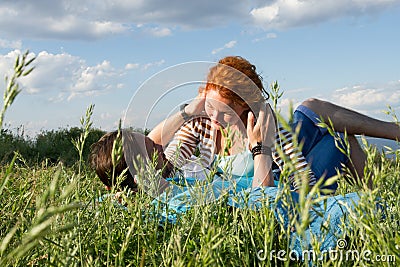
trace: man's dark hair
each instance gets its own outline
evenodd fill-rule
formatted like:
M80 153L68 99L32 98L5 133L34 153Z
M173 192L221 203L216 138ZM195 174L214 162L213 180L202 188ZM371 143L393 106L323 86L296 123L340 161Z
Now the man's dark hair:
M137 184L135 183L134 179L129 171L125 159L124 155L121 155L120 159L115 166L113 166L112 159L112 154L115 141L121 141L120 143L122 146L122 133L119 133L119 131L113 131L108 133L103 136L95 143L91 146L91 150L89 156L89 164L96 172L96 173L105 186L111 188L117 184L116 178L120 175L125 171L125 177L118 186L122 189L129 189L135 192L138 190Z

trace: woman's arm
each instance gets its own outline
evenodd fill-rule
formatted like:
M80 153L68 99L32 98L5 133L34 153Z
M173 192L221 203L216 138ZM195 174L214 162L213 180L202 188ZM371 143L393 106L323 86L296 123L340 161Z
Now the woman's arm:
M263 105L261 109L256 123L254 125L254 114L250 111L248 115L247 128L247 133L249 141L250 148L254 148L256 146L260 144L264 147L262 153L255 155L253 152L254 160L254 177L252 187L265 186L274 186L274 181L272 171L272 156L271 149L274 144L275 140L275 122L273 117L273 113L270 107L267 107Z
M274 180L272 172L272 156L267 154L260 154L254 157L254 176L253 180L252 187L267 186L271 187L274 186Z
M174 135L185 122L180 110L179 111L163 121L156 126L148 135L149 138L153 140L157 144L162 145L163 147L167 145L172 139ZM200 89L197 97L188 105L183 109L188 116L193 118L200 115L204 113L205 91Z

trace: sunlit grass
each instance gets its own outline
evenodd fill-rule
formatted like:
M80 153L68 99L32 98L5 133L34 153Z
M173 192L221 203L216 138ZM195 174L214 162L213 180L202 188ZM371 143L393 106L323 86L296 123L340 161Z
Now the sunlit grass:
M259 211L230 208L224 199L210 205L195 206L188 213L181 216L176 224L159 223L150 197L142 192L132 197L124 197L127 209L120 208L113 199L107 198L101 203L94 201L105 192L101 190L102 186L91 171L85 170L80 181L79 203L75 193L77 189L74 178L77 174L76 169L59 166L39 166L32 168L14 165L10 172L5 165L1 171L2 182L7 175L9 180L3 186L0 198L1 212L1 266L24 266L28 265L53 266L100 266L104 265L115 266L243 266L288 264L269 257L267 252L283 250L289 252L288 243L288 230L281 228L268 205L264 205ZM387 262L388 266L400 260L400 234L399 230L400 212L400 186L398 182L400 175L400 163L398 159L390 160L381 155L375 154L377 158L370 162L368 168L375 176L376 190L366 192L355 210L351 213L347 224L342 226L346 232L349 248L361 251L369 250L374 255L394 255L391 263ZM355 262L335 261L317 263L327 266L375 265L373 263L360 260ZM387 206L386 217L383 221L374 207L375 200L378 195ZM351 192L359 189L340 182L339 192ZM266 260L258 260L257 253L262 250L266 254ZM290 264L301 265L306 263L293 261ZM318 241L314 246L318 248Z
M185 214L179 215L176 223L160 222L157 207L152 204L154 199L142 191L133 196L122 195L124 207L111 197L104 198L99 203L98 198L107 193L93 171L88 168L83 160L72 166L39 164L33 166L14 162L19 157L18 153L9 165L2 166L0 172L1 238L0 248L1 266L186 266L244 266L307 265L307 262L280 258L275 255L279 250L290 256L290 235L294 228L300 236L310 224L309 209L324 198L314 189L314 198L308 197L304 187L300 191L301 200L289 216L289 223L285 228L272 210L274 200L261 202L260 210L232 208L224 197L210 204L194 206ZM364 192L357 207L348 214L346 223L341 226L347 242L347 250L370 253L368 259L379 256L387 261L382 263L389 266L400 260L400 233L399 229L400 213L400 162L399 151L392 151L395 157L388 158L374 148L366 145L368 158L365 176L373 178L375 189L371 191L360 185L350 185L340 175L337 195L352 192ZM349 266L358 265L375 266L376 262L360 258L349 260L343 258L334 260L327 258L312 263L323 266ZM289 189L286 185L276 198L286 205L290 205ZM322 240L313 240L312 249L319 253ZM145 174L156 175L154 167L149 166ZM381 212L377 212L376 200L384 207ZM75 147L82 149L81 143L76 142ZM288 161L288 174L291 165Z

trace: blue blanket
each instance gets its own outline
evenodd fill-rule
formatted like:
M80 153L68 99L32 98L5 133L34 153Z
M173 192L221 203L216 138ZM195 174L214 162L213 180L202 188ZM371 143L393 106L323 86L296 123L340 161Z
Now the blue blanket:
M261 187L251 188L252 179L239 177L228 180L217 178L211 183L201 185L197 184L195 179L184 179L184 186L172 186L152 202L154 206L161 223L176 223L179 216L186 212L192 207L198 205L209 205L225 196L228 205L236 208L257 210L267 203L269 207L274 213L275 217L282 228L287 230L291 227L290 220L294 216L299 201L299 197L298 193L285 191L278 183L276 187ZM360 193L350 193L345 195L339 195L325 198L323 201L313 203L312 207L309 211L309 222L306 228L301 235L294 228L290 233L290 249L296 253L302 259L304 250L312 250L312 239L318 240L320 244L320 251L328 251L335 248L338 242L344 235L340 226L346 222L349 213L357 204L360 199ZM183 182L177 180L174 182Z
M228 205L236 208L257 210L262 206L266 199L270 209L274 211L274 214L279 223L284 229L288 229L289 225L290 216L293 216L295 208L298 203L299 195L295 192L291 192L289 196L283 192L282 187L263 187L251 188L251 180L239 178L238 179L226 180L218 179L207 185L201 186L174 187L171 191L164 193L152 202L160 212L160 216L161 222L165 222L176 223L179 215L189 210L192 206L199 205L209 204L220 199L224 196L227 196ZM304 250L308 250L312 248L311 244L312 237L321 242L320 251L328 251L335 248L339 239L344 234L340 227L342 220L346 220L349 211L355 207L360 198L359 193L350 193L348 194L329 197L322 201L314 203L309 212L311 221L301 236L296 230L290 232L291 250L301 256Z

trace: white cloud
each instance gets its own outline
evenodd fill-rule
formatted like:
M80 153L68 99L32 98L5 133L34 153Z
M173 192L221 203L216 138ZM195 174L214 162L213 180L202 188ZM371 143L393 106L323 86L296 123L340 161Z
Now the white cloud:
M151 62L143 64L137 63L130 63L126 64L124 69L127 70L127 71L141 68L143 70L147 70L152 67L157 67L162 66L165 62L165 60L160 60L155 62Z
M7 40L3 39L0 39L0 48L8 48L17 49L21 49L22 45L22 42L20 40L16 41Z
M69 8L67 3L63 1L57 1L39 0L34 2L18 1L5 2L0 3L0 33L10 38L50 38L73 39L97 39L108 35L121 33L130 30L125 24L115 20L109 20L99 17L93 16L96 14L88 14L89 10L83 11L74 10ZM89 1L80 1L76 6L80 6Z
M137 29L136 25L152 25L152 27L139 27L144 31L158 37L168 36L172 33L170 27L193 28L213 27L217 24L226 24L233 19L247 17L249 8L245 2L233 0L214 1L210 0L191 2L180 0L164 1L160 0L134 1L119 0L109 1L85 0L55 1L46 0L24 1L0 1L0 34L5 33L6 37L31 38L95 39L107 36L111 34L128 33L133 29Z
M70 93L68 100L70 100L77 96L81 95L90 96L94 95L101 91L112 89L113 86L117 87L116 85L112 85L108 82L114 78L112 77L118 77L118 73L115 72L109 61L105 61L95 66L90 66L85 68L77 73L78 78L76 82L71 86Z
M61 92L56 96L50 97L49 96L48 100L53 103L58 103L62 102L65 98L65 94Z
M278 37L276 33L270 32L271 33L267 33L264 37L254 39L253 42L257 42L262 41L266 39L276 39Z
M314 90L307 88L302 88L285 91L283 97L278 101L278 106L281 110L282 114L286 117L288 113L290 104L294 108L295 108L308 98L315 97L362 113L373 117L386 120L390 119L382 112L386 110L389 104L399 115L400 109L400 80L396 81L392 81L378 85L354 85L336 89L330 94L325 93L320 95L315 94Z
M90 23L91 29L89 30L95 34L92 35L100 37L105 36L111 34L115 34L122 33L128 30L128 27L120 23L117 23L109 21L95 21Z
M277 107L280 109L282 115L287 118L289 115L289 111L291 108L294 109L299 105L300 105L302 101L299 101L298 99L290 97L290 98L283 97L278 103Z
M129 70L136 69L140 66L139 65L138 63L129 63L125 65L125 70Z
M372 116L378 115L382 115L382 110L386 109L388 105L392 106L395 110L400 108L400 81L395 81L393 82L389 82L385 84L377 86L359 85L337 89L333 94L332 97L333 102L346 107L354 109Z
M338 94L334 95L337 101L345 105L346 106L352 107L356 107L368 105L377 103L382 101L386 99L384 94L382 90L372 89L361 89L354 87L353 88L349 88L345 91L341 90L340 94Z
M15 50L5 55L0 55L0 75L8 75L6 76L12 75L12 70L14 61L17 55L21 53L20 52L19 50Z
M162 58L161 60L153 62L146 63L142 64L138 63L129 63L125 65L125 70L133 70L141 68L143 70L147 70L150 68L154 67L158 67L162 66L165 62L164 58L163 60Z
M138 63L130 63L125 65L123 69L117 69L112 66L111 62L106 60L95 65L88 65L86 61L81 58L64 52L59 54L54 54L43 51L36 55L31 52L28 58L36 56L36 60L31 64L36 68L29 75L20 79L21 88L23 93L39 95L52 103L58 103L80 97L96 96L111 91L125 88L125 84L121 81L126 74L126 70L141 69L145 71L153 67L160 67L165 63L165 59L153 62L140 64ZM12 68L16 57L22 53L18 50L14 50L5 55L0 55L0 75L12 75Z
M143 66L143 70L146 70L154 66L157 66L158 67L164 64L165 62L165 60L161 60L156 62L151 62L146 64Z
M228 42L228 43L224 45L224 48L232 48L236 45L237 41L232 41Z
M273 1L268 1L268 4L255 8L254 8L249 12L256 24L266 29L278 29L294 27L324 22L342 17L357 17L363 15L374 15L383 10L400 4L400 0L384 0L380 1L368 0L335 0L315 1L293 0L277 0Z
M163 37L168 36L172 34L172 31L168 28L162 27L164 28L157 27L153 27L155 28L150 28L146 30L146 32L153 36L158 37Z
M212 49L212 54L216 54L222 51L223 50L233 48L236 44L238 42L233 40L229 42L224 45L223 47L217 48L213 50Z
M172 35L172 29L180 29L207 28L228 25L233 22L245 24L251 22L268 29L277 29L319 23L341 17L355 17L363 15L376 15L380 11L400 4L400 0L329 0L321 1L289 0L249 1L225 0L215 1L211 0L195 1L173 0L169 1L157 0L139 0L135 1L119 0L109 1L87 0L54 1L48 0L40 0L30 1L15 0L13 1L0 1L0 34L5 38L15 39L34 38L81 39L88 40L100 38L115 34L130 33L137 33L137 30L159 37Z
M66 99L70 100L78 96L90 96L97 95L105 91L121 88L124 86L120 83L120 78L124 74L122 70L116 70L109 61L105 61L93 66L88 66L84 60L78 57L65 53L57 54L53 54L43 51L36 55L36 59L32 64L36 68L31 74L21 79L21 83L23 91L29 94L40 94L46 97L50 102L60 102ZM0 55L0 73L6 73L10 75L10 70L17 55L21 53L19 50L15 50L5 55Z

